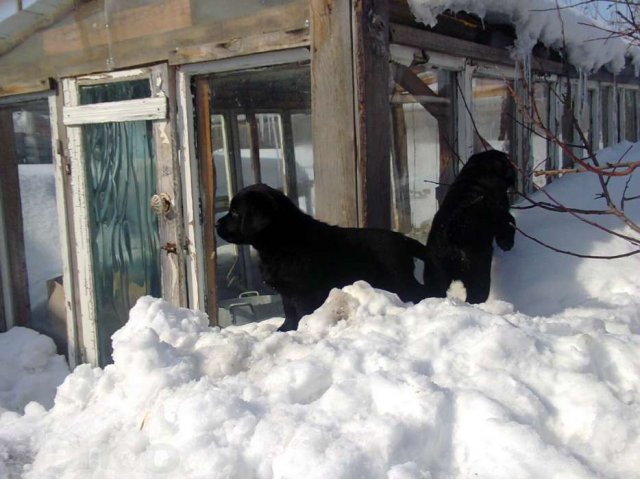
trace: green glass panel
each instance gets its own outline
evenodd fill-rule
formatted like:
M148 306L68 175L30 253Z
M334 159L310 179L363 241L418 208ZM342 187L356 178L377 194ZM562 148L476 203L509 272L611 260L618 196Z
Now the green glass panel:
M86 157L92 250L100 363L103 365L111 361L111 335L127 321L129 310L142 295L161 296L159 242L157 217L149 209L149 200L155 191L156 181L154 148L152 138L152 126L150 121L136 121L88 125L83 127L83 144Z
M79 89L81 105L137 99L148 98L151 96L150 84L148 79L142 79L123 82L101 84L81 86Z

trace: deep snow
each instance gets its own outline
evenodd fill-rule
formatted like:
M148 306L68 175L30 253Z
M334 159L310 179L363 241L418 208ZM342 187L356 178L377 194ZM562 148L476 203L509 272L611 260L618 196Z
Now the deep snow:
M519 235L514 249L494 257L494 286L489 302L475 307L455 299L426 299L417 305L403 304L393 295L377 291L362 282L332 292L326 303L314 314L304 318L298 332L275 332L279 319L221 330L209 327L205 314L174 307L160 300L144 296L131 311L129 322L114 335L114 364L102 369L81 365L60 385L51 411L31 402L22 413L6 412L0 416L0 475L35 477L454 477L638 477L640 468L640 257L610 261L578 259L556 254ZM633 249L629 244L581 224L566 215L533 209L514 211L520 228L550 243L586 254L619 253ZM549 186L550 193L580 207L602 206L589 174L567 175ZM601 160L615 161L630 145L626 144L601 152ZM640 220L638 201L628 204L634 220ZM613 180L611 188L620 195L625 180ZM640 182L635 178L628 196L640 194ZM639 143L625 157L640 158ZM625 231L608 218L608 225Z

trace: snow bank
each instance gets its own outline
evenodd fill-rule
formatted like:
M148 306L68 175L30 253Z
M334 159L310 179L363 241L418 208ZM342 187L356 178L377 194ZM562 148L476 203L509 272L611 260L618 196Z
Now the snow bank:
M47 408L51 408L57 386L61 384L70 371L63 356L57 355L55 345L50 338L23 327L15 327L4 333L0 333L0 413L7 410L22 412L29 401L36 401Z
M529 53L538 41L549 47L560 49L566 47L569 62L575 66L588 72L598 71L604 65L612 72L617 74L625 65L625 56L631 55L635 66L640 68L640 49L617 37L609 38L607 33L598 27L598 23L580 13L574 8L565 8L558 10L554 0L408 0L411 10L419 21L431 26L435 25L438 15L448 9L473 13L482 18L492 14L498 14L509 19L517 31L516 50L523 54Z
M630 331L640 332L639 304L605 312L593 311L590 323L570 315L552 322L513 312L511 305L496 301L479 308L449 300L428 299L415 306L403 305L396 297L359 283L333 292L323 307L303 320L299 332L274 334L278 321L220 330L207 327L205 317L149 297L142 298L131 312L130 322L114 336L115 364L102 370L79 366L60 388L51 412L32 412L20 428L35 441L14 434L13 443L33 455L22 473L29 477L115 477L119 476L240 477L465 477L638 476L637 452L640 446L640 336L617 332L617 318L626 317ZM40 416L38 431L28 426Z
M582 310L588 315L591 308L613 308L633 302L640 292L640 255L613 260L601 260L585 259L557 254L518 234L513 251L507 252L496 250L492 273L493 279L491 297L512 303L519 310L530 315L551 315L571 309L571 315L579 315ZM619 255L639 248L579 220L569 214L552 212L538 208L531 210L512 210L519 227L525 232L554 247L580 254L595 256ZM596 196L601 191L596 176L589 173L566 175L545 188L545 192L538 192L531 197L536 201L550 202L552 198L567 206L592 210L606 210L606 201ZM631 161L640 158L640 145L626 142L600 151L597 156L601 164ZM638 234L612 216L584 215L582 216L605 227L636 238ZM608 188L615 203L620 203L628 177L611 177ZM627 202L626 213L633 221L640 223L640 201ZM636 173L628 184L627 197L637 196L640 192L640 177ZM527 201L520 205L529 205Z

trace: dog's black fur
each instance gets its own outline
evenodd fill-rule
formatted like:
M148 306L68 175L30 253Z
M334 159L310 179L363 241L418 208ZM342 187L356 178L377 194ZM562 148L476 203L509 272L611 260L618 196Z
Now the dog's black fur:
M509 250L514 246L515 220L509 212L508 188L515 186L516 172L507 155L494 149L471 156L450 187L434 218L427 242L427 252L430 268L428 272L425 268L425 283L432 296L445 297L452 280L461 280L465 287L468 303L482 303L488 298L490 287L490 277L494 237L500 249Z
M236 194L231 201L229 213L218 221L216 228L219 236L231 243L252 245L258 252L261 262L260 266L264 281L281 294L285 312L285 321L279 330L284 331L296 329L302 316L311 313L325 301L331 289L345 286L359 280L365 280L374 287L396 293L404 301L417 302L427 296L423 286L414 277L414 258L426 259L425 248L421 243L399 233L380 229L361 229L332 226L319 221L299 210L291 200L279 191L263 184L257 184L245 188Z

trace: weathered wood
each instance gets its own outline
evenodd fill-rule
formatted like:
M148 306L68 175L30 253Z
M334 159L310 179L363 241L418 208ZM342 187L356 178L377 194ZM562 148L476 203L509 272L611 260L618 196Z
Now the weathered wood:
M68 107L64 109L63 118L64 125L71 126L111 122L124 122L142 120L163 120L167 118L168 108L166 97L157 97L132 100L118 101Z
M179 169L176 136L172 126L176 124L175 120L176 114L174 101L171 108L163 121L156 121L152 123L155 148L157 181L157 192L167 193L173 205L171 210L168 214L160 215L158 219L159 237L165 249L161 254L162 296L174 305L187 306L186 282L184 274L185 270L185 254L183 249L184 237L181 190L179 184ZM175 79L172 72L164 65L152 67L150 79L152 99L164 100L166 106L166 99L175 92ZM173 253L170 245L176 245Z
M18 167L18 160L16 156L12 112L8 110L0 110L0 145L2 145L2 157L0 161L0 181L2 185L0 191L3 196L0 202L0 207L4 207L3 213L5 224L5 231L9 256L10 285L3 286L9 289L13 303L13 325L28 326L30 305L23 230Z
M56 192L56 199L63 278L63 287L65 295L65 312L67 339L67 360L71 369L80 363L78 319L79 305L78 300L75 295L75 284L72 273L76 271L77 260L74 237L73 237L70 180L67 172L68 150L66 146L66 132L60 114L63 109L63 99L60 91L58 95L49 97L49 109L51 120L51 134Z
M393 134L393 168L394 188L393 229L405 233L411 232L411 209L409 189L408 155L406 122L402 105L394 105L391 110Z
M191 0L164 0L146 5L121 10L109 14L109 18L105 20L103 11L98 23L96 18L90 18L84 21L73 22L59 27L49 29L43 32L43 45L45 54L54 55L81 50L87 50L99 46L107 45L110 40L117 41L133 40L148 36L154 36L191 25Z
M128 15L131 10L137 12L135 16L123 20L128 26L121 39L119 27L114 24L111 30L111 45L106 43L107 34L104 24L104 13L100 10L77 16L75 33L68 35L80 37L90 35L95 37L87 47L54 54L44 53L43 33L36 33L29 41L31 50L40 45L42 51L36 58L31 54L27 56L20 46L0 59L0 90L11 90L33 79L68 77L114 69L119 69L168 61L172 63L190 63L287 48L309 45L308 24L309 7L306 0L298 0L284 5L262 9L259 13L220 21L197 24L166 31L139 34L137 26L145 24L146 20L143 13L136 9L122 10L122 14ZM159 7L157 15L165 15L162 21L169 25L173 20L170 14ZM46 34L59 37L61 33L51 29ZM212 45L218 45L212 52L208 50Z
M176 47L169 55L169 64L182 64L213 60L277 50L285 50L309 45L310 39L308 28L296 28L289 31L278 31L240 37L234 37L220 41L190 46Z
M48 78L39 79L26 79L25 80L10 84L5 84L4 80L0 80L0 97L6 96L27 94L46 91L53 89L53 81Z
M352 13L356 99L356 114L358 185L358 222L360 226L384 228L391 228L391 198L390 167L391 133L389 95L389 0L354 0Z
M204 241L204 254L206 277L206 308L212 325L218 325L217 288L216 282L217 276L217 257L215 231L215 209L216 177L211 134L210 91L207 79L203 77L197 77L196 85L197 147L200 173L202 212L202 225Z
M0 40L0 56L14 48L30 36L35 32L52 24L61 18L72 9L75 2L74 0L48 0L44 1L40 0L33 3L25 9L22 9L22 2L18 1L19 11L9 17L2 22L3 34Z
M312 57L311 68L313 146L316 208L316 216L325 221L343 226L357 226L358 222L355 137L354 126L353 57L348 45L351 45L351 3L343 0L311 0Z

